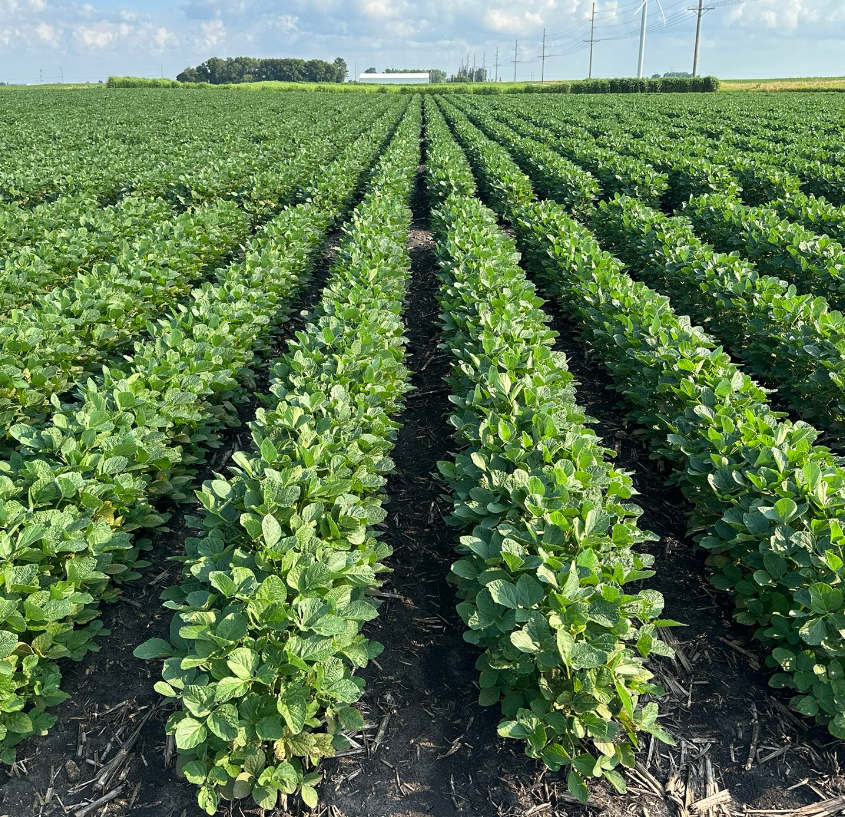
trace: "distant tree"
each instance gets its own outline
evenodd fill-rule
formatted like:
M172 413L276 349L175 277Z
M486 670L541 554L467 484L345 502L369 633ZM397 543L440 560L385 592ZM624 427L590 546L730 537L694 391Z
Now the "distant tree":
M373 74L377 73L377 72L376 68L372 67L367 69L364 73L369 74Z
M193 83L201 81L199 75L195 68L189 66L176 77L177 81L187 83Z
M474 71L467 66L463 65L458 70L457 74L453 75L452 81L465 82L486 82L488 74L486 68L476 68Z
M291 58L275 58L261 59L250 57L237 57L224 59L213 57L194 68L188 66L177 78L182 82L207 82L211 84L239 83L272 80L287 82L341 83L346 76L346 63L342 60L331 63L321 60L306 60Z
M345 82L348 77L348 66L346 62L343 58L338 57L334 60L333 64L335 68L336 76L334 81L340 83Z

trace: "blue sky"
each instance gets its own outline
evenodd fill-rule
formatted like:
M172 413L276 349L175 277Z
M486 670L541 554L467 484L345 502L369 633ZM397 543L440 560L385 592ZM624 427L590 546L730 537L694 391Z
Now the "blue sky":
M520 39L516 77L540 79L542 32L548 30L546 78L570 78L586 76L592 0L233 0L92 0L83 3L64 0L0 0L0 79L17 82L98 80L112 74L173 75L212 56L287 56L330 59L340 56L360 72L369 67L441 68L452 73L467 56L491 68L499 48L499 74L512 80L515 39ZM707 0L706 5L720 5L703 16L700 71L726 77L845 75L845 0ZM696 15L686 9L696 0L660 0L649 0L649 24L645 69L647 74L691 68ZM594 76L629 76L636 72L640 0L597 0Z

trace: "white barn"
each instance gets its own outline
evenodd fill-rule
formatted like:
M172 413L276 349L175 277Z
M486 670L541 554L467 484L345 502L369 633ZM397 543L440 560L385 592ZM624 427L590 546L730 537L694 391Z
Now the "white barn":
M394 84L398 85L415 84L428 84L430 81L430 76L428 72L422 73L364 73L359 75L359 81L366 84Z

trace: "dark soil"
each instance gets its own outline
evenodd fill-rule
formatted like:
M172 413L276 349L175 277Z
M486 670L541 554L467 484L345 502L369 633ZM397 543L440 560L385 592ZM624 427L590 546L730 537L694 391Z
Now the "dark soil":
M409 366L413 371L412 384L393 456L397 468L387 484L389 514L383 536L395 552L388 562L393 571L384 587L387 597L377 619L367 627L367 636L383 643L386 651L363 672L367 685L362 709L373 728L365 734L366 742L356 754L325 763L321 799L332 817L401 817L523 814L519 789L533 784L535 764L520 755L518 746L506 744L496 736L497 713L477 706L476 648L462 641L464 627L455 610L455 595L446 580L453 559L456 530L445 523L451 504L436 476L437 461L446 458L454 445L447 420L451 405L443 380L449 360L437 347L439 340L436 263L420 176L414 203L415 220L409 239L412 273L406 314Z

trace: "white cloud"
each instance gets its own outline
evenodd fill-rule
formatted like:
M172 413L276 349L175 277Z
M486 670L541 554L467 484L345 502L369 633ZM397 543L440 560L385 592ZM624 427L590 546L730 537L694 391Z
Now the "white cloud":
M77 26L74 32L74 36L77 41L83 48L96 49L105 49L112 45L119 36L118 26L107 22L103 22L92 26L83 25Z
M275 26L285 34L295 34L298 30L298 17L291 15L283 15L275 21Z
M152 33L151 40L159 51L163 51L165 48L179 45L179 38L165 27L162 26L155 29Z
M490 9L484 16L484 24L490 31L505 33L522 33L533 31L542 26L542 18L540 14L523 11L510 11L502 9Z
M195 39L195 45L198 50L207 50L219 45L226 39L226 28L222 20L218 19L202 22L200 26L200 36Z
M816 0L761 0L763 1L743 5L731 10L729 17L731 21L747 27L755 27L762 26L768 29L794 31L801 25L815 23L828 13L822 6L828 5L831 12L837 7L841 10L841 3Z
M360 11L367 17L377 20L394 18L401 15L399 5L405 5L395 3L390 0L365 0L359 4Z
M45 22L41 22L34 29L36 37L41 41L54 46L57 42L57 34L55 28Z

